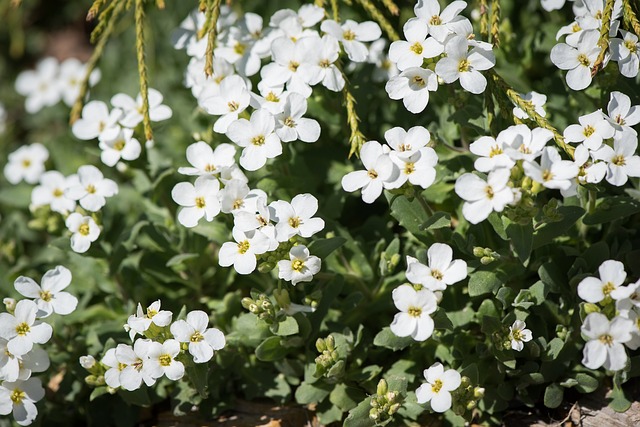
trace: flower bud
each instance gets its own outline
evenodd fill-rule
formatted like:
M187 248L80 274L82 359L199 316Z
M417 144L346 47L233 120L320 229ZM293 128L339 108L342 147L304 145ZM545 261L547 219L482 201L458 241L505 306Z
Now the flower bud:
M316 341L316 347L317 351L322 353L323 352L328 349L327 348L325 342L325 340L321 338L318 338Z
M388 391L388 387L387 383L385 379L381 379L378 384L376 393L380 396L384 396Z
M96 363L96 362L95 358L91 355L86 355L88 356L82 356L79 358L79 362L82 367L88 370L94 367Z
M12 314L14 313L17 302L15 299L7 297L3 299L3 302L8 313Z
M485 248L479 247L480 246L475 246L473 249L473 255L476 257L481 257L485 256Z

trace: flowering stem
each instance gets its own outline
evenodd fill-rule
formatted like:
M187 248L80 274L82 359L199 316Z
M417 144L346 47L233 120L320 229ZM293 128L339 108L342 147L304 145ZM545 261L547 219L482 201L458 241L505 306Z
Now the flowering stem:
M389 22L381 12L375 6L370 0L356 0L369 14L380 26L387 34L389 38L392 42L401 39L397 33Z
M86 70L85 75L80 86L79 94L71 110L70 117L70 123L73 124L81 116L81 112L84 104L84 100L88 90L90 77L97 64L97 63L103 52L105 46L114 29L116 21L124 9L125 3L123 0L116 0L111 4L114 4L113 9L92 55L86 65Z
M596 75L601 68L604 61L605 55L609 47L609 33L612 13L615 0L607 0L604 9L602 18L602 22L598 44L600 48L600 52L592 68L591 73L592 77Z
M339 17L338 0L330 0L331 2L332 16L334 21L339 22Z
M104 5L106 0L95 0L91 7L90 8L87 14L86 20L89 21L93 20L93 18L97 15L99 11Z
M392 1L394 0L382 0L383 4L392 15L397 16L399 15L399 9L397 5Z
M504 79L493 70L489 70L488 72L495 86L501 90L514 104L520 108L539 126L552 132L556 143L572 160L575 149L566 143L563 136L546 119L536 112L534 106L529 102L523 99L518 92L508 85Z
M623 10L624 20L627 25L627 29L632 29L635 34L640 36L640 22L637 17L633 9L632 8L630 0L623 0Z
M499 0L493 0L491 7L491 40L494 46L499 48L500 42L500 33L499 29L500 19L500 12L501 12Z
M138 69L140 80L140 90L142 101L143 126L146 140L153 140L153 135L151 127L151 123L149 113L148 88L148 82L147 69L145 60L144 43L144 0L135 0L135 16L136 38L136 49L138 64Z
M205 54L205 74L209 76L213 75L213 64L214 50L216 42L217 36L217 22L219 17L220 11L220 6L221 0L213 0L212 4L210 5L210 9L212 9L212 13L208 35L207 46Z
M487 0L480 0L480 33L483 39L488 41L488 16L487 11L488 9L487 4Z
M342 90L347 111L347 120L350 130L350 136L349 141L350 145L349 158L354 154L359 155L360 148L364 143L366 139L362 133L360 132L358 124L360 120L355 109L356 100L352 93L350 92L347 78L340 63L336 62L336 66L342 75L345 82L345 84Z

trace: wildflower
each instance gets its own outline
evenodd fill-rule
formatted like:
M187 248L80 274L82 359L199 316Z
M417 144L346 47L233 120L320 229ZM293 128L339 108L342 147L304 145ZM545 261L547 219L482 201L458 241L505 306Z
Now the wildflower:
M148 386L155 384L155 378L151 376L148 370L144 369L148 358L148 354L152 341L147 339L139 339L134 342L133 348L131 345L119 344L115 350L115 357L118 362L118 372L119 370L118 380L119 384L123 389L131 391L136 390L140 387L143 381ZM106 373L105 375L105 383L106 381Z
M213 356L215 351L222 349L225 345L225 338L223 333L217 328L208 328L209 318L204 311L194 310L187 314L186 320L178 320L171 325L171 332L176 340L184 343L188 343L188 351L194 358L194 363L207 363Z
M78 170L78 184L70 187L65 190L65 196L73 200L77 200L82 208L92 212L99 211L106 203L106 198L114 196L118 193L118 185L112 180L104 177L101 171L93 165L83 165Z
M350 60L354 62L364 62L369 54L366 45L362 42L370 42L379 39L382 33L378 24L374 22L370 21L359 23L352 20L347 20L341 25L335 21L331 20L324 20L321 25L321 30L326 33L332 36L341 42Z
M408 266L406 274L407 279L412 283L419 284L432 291L444 290L447 286L458 282L467 277L467 263L463 260L457 259L453 261L453 250L448 244L436 243L429 247L427 252L428 262L427 266L423 265L414 258L408 256L407 259Z
M384 182L391 182L396 181L399 171L387 154L384 154L381 144L376 141L368 141L362 147L360 152L361 160L366 170L360 170L349 173L343 177L341 183L344 190L350 193L362 188L362 198L365 203L373 203L382 193Z
M39 317L46 317L53 313L64 315L68 314L74 311L78 302L77 298L69 293L63 291L71 282L71 272L63 266L57 266L55 269L47 271L42 278L42 285L38 285L33 279L22 276L18 277L14 282L14 286L18 292L28 298L34 298L38 308L45 315L39 314Z
M89 249L92 242L96 241L100 234L100 229L92 217L83 215L74 211L66 218L65 225L72 234L70 243L73 251L79 253L84 253Z
M110 111L104 102L95 100L89 102L83 107L81 117L72 124L72 132L78 139L85 140L91 140L95 138L110 140L115 139L120 131L119 121L124 113L121 109L115 108Z
M434 320L429 316L437 310L437 301L436 297L432 291L426 288L416 291L412 285L404 284L394 289L392 293L394 304L400 312L395 315L390 327L391 331L396 335L402 337L410 336L417 341L424 341L432 335L434 328Z
M100 141L99 146L102 150L101 155L101 161L106 165L112 167L116 165L121 160L133 161L139 157L141 152L141 146L139 142L136 138L133 138L133 130L131 129L124 128L112 139L105 138Z
M436 57L444 51L444 45L440 43L433 37L428 38L429 26L421 20L416 18L412 18L405 23L403 30L406 40L399 40L392 43L389 49L389 59L395 63L400 71L413 67L421 67L423 63L424 59Z
M588 338L584 348L583 355L582 364L590 369L597 369L603 366L606 370L617 371L623 369L626 365L628 357L623 344L632 339L633 324L630 320L617 316L610 322L603 313L590 313L585 319L581 328L581 333Z
M320 258L311 255L306 246L302 245L298 245L291 248L289 253L290 259L278 261L278 269L279 273L278 277L291 282L294 286L301 282L310 282L315 274L319 273L321 266L321 262Z
M337 40L333 37L329 35L324 35L321 39L317 37L309 37L299 40L308 51L307 61L300 65L300 71L308 76L308 83L313 86L320 83L329 90L336 92L341 91L346 83L342 74L335 64L339 57L340 48Z
M28 300L22 300L17 303L14 314L4 313L0 313L0 337L8 339L7 348L10 353L16 356L21 356L31 351L34 343L42 344L47 342L52 337L52 328L49 324L36 320L38 308L35 302Z
M508 184L510 177L510 170L502 168L494 171L489 174L486 181L476 175L469 173L465 173L456 180L455 187L455 193L465 201L462 208L463 215L471 224L478 224L487 218L492 211L501 212L506 206L514 201L514 194Z
M232 233L235 242L225 242L220 249L219 254L219 265L225 267L233 265L235 270L240 274L249 274L255 270L257 263L256 255L262 254L266 252L270 245L268 237L258 230L249 232L244 232L234 229Z
M254 171L259 169L265 165L267 160L279 156L282 152L282 145L279 137L275 132L275 119L267 110L258 110L252 113L250 120L240 119L230 124L226 133L229 138L243 149L239 162L241 166L247 170Z
M183 363L174 359L180 354L180 342L174 339L168 339L162 343L156 342L149 342L147 354L148 359L144 365L145 373L154 378L159 378L164 375L171 380L175 381L181 379L184 375L185 369Z
M34 144L22 146L15 151L9 154L7 163L4 168L4 174L7 180L12 184L17 184L23 180L30 184L36 184L45 170L45 163L49 156L48 150L41 143L32 143Z
M455 1L449 4L442 12L438 0L419 0L413 9L416 16L428 24L430 34L439 42L444 43L448 35L452 33L457 29L461 22L466 21L466 18L458 15L468 4L463 1Z
M58 79L59 69L59 64L56 58L49 57L42 60L36 65L36 69L22 72L17 78L15 84L16 91L20 94L27 97L25 101L25 108L27 112L32 114L40 111L43 107L52 106L59 102L61 98L60 84Z
M495 64L495 58L493 52L476 47L468 51L469 44L467 39L462 36L455 36L447 42L445 49L446 56L438 61L435 68L435 73L447 83L452 83L459 79L462 87L466 90L474 94L479 94L485 91L487 83L486 78L479 72L492 68Z
M616 91L610 93L610 99L607 108L608 115L605 117L617 132L626 132L637 133L632 127L640 123L640 105L631 106L631 100L626 94Z
M320 126L316 120L303 117L307 110L307 101L305 97L295 92L288 96L284 105L283 112L276 116L276 135L284 142L294 141L298 139L304 142L311 143L317 141L320 135Z
M225 143L220 144L213 150L211 146L202 140L187 146L186 155L187 160L193 167L179 167L178 172L184 175L192 176L197 175L215 175L220 174L223 169L228 168L235 164L235 159L236 149L233 145Z
M31 424L36 418L38 413L35 403L45 397L45 392L40 380L36 378L30 378L26 380L20 380L13 382L5 381L0 384L0 415L7 415L12 412L15 420L19 425L24 426Z
M403 71L398 75L390 79L384 87L391 99L397 100L402 99L404 105L407 110L415 114L422 112L427 106L429 99L429 91L436 91L438 87L437 75L433 71L417 67L412 67Z
M570 188L572 184L572 179L578 175L579 171L578 167L573 161L563 160L555 147L545 147L541 157L540 164L530 161L523 164L524 170L526 175L535 181L541 183L545 188L566 190Z
M608 139L613 137L615 130L606 119L601 110L596 111L596 112L579 117L580 124L569 125L565 130L564 135L567 142L582 142L589 150L596 150L601 147L603 140Z
M599 37L599 31L584 31L580 37L577 48L564 43L560 43L553 47L551 51L551 60L556 66L562 70L568 70L565 78L568 86L574 90L580 90L584 89L590 85L592 80L591 69L601 49L597 44Z
M621 74L626 77L631 78L635 78L638 74L640 66L640 43L637 35L627 31L621 30L620 31L623 37L622 39L616 38L612 38L610 43L611 55L611 59L617 62Z
M111 99L111 104L122 111L124 115L120 119L120 124L125 127L132 129L143 121L143 102L142 95L139 93L135 100L127 94L120 93L115 95ZM156 122L166 120L172 117L172 109L162 103L163 99L162 93L152 88L148 88L148 107L150 120Z
M242 77L235 75L231 75L224 78L220 84L220 91L218 95L209 97L201 101L201 105L209 114L213 115L220 116L214 125L213 130L218 133L225 133L230 124L234 122L238 119L238 115L242 112L249 106L250 96L245 81Z
M489 136L485 136L481 137L474 142L470 144L469 148L472 153L480 157L476 159L474 165L475 169L481 172L489 172L496 169L503 168L511 169L515 165L515 161L504 151L509 143L508 139L514 132L510 129L506 129L499 133L496 139Z
M636 134L629 132L615 135L613 143L613 148L607 145L603 145L600 149L592 153L593 159L607 161L607 171L606 180L611 184L617 186L622 186L628 181L628 177L640 177L640 156L635 154L638 144L638 139Z
M186 227L195 227L203 217L210 222L220 211L220 203L218 196L220 184L217 179L205 175L199 177L194 184L183 182L176 184L172 190L171 194L174 201L182 207L178 215L178 221Z
M524 346L523 342L528 342L532 340L532 334L530 330L526 328L526 322L519 320L515 320L513 325L509 327L509 332L508 339L510 340L512 349L518 351L522 351Z
M80 88L86 74L87 66L75 58L69 58L60 64L58 81L59 81L61 97L65 104L70 107L75 103L80 93ZM94 69L90 74L88 83L90 87L95 86L99 81L101 77L100 69Z
M286 241L295 235L299 235L306 238L310 237L324 228L325 223L323 219L313 217L316 213L318 209L318 200L312 195L307 193L294 196L290 203L279 200L271 203L270 205L275 212L274 219L277 223L276 230L278 241Z
M421 404L430 402L431 408L435 411L441 413L451 408L452 402L451 392L457 389L461 383L461 376L457 371L450 369L445 371L441 363L435 363L429 368L424 370L423 374L427 382L419 387L416 391L417 402Z
M626 279L627 275L625 271L624 266L621 262L614 260L606 260L598 267L599 278L593 277L585 277L579 284L577 290L579 297L590 303L598 303L610 295L623 284Z
M305 97L311 96L312 90L308 83L311 76L305 73L301 65L308 62L307 58L309 57L307 42L303 42L304 38L295 42L289 38L281 37L273 41L271 47L273 62L268 64L263 67L260 74L264 83L269 86L276 86L286 84L287 88L290 92L297 92Z
M143 335L149 328L153 324L159 327L165 327L171 323L172 316L172 312L167 310L161 310L161 301L156 299L144 312L140 303L137 306L136 314L128 317L125 328L129 333L132 342L137 333Z
M66 177L57 171L49 171L42 174L40 178L40 184L33 189L31 195L31 208L37 208L43 206L49 206L52 211L60 213L64 215L74 210L76 206L76 202L70 199L65 196L65 189L73 185L77 185L78 181L77 175L71 175Z

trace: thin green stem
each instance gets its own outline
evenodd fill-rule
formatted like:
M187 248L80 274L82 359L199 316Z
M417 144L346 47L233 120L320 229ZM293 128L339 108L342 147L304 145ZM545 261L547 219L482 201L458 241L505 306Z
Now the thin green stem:
M217 37L217 23L220 13L220 6L221 0L213 0L211 5L212 13L211 20L209 29L208 34L207 46L205 54L205 73L208 77L213 75L213 63L214 51L216 43Z
M603 12L602 21L598 45L600 48L600 52L596 60L593 65L591 72L592 77L596 75L603 65L606 53L609 48L609 33L613 8L615 0L606 0L605 8Z
M380 26L385 32L388 36L391 41L396 41L400 39L398 34L390 23L378 8L369 0L356 0L369 14Z
M140 85L140 90L142 101L143 126L146 140L153 140L153 135L149 112L148 87L148 79L146 62L145 57L144 22L144 0L135 0L135 17L136 39L136 52L137 56Z

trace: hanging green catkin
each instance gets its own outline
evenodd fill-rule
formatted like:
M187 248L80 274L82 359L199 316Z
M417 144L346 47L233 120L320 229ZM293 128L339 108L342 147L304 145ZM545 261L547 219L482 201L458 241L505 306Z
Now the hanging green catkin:
M144 21L144 0L135 0L135 13L136 45L136 51L138 63L138 68L140 83L140 90L142 101L142 105L143 125L145 137L147 141L153 140L153 136L149 112L148 89L148 82L147 69L145 59Z

